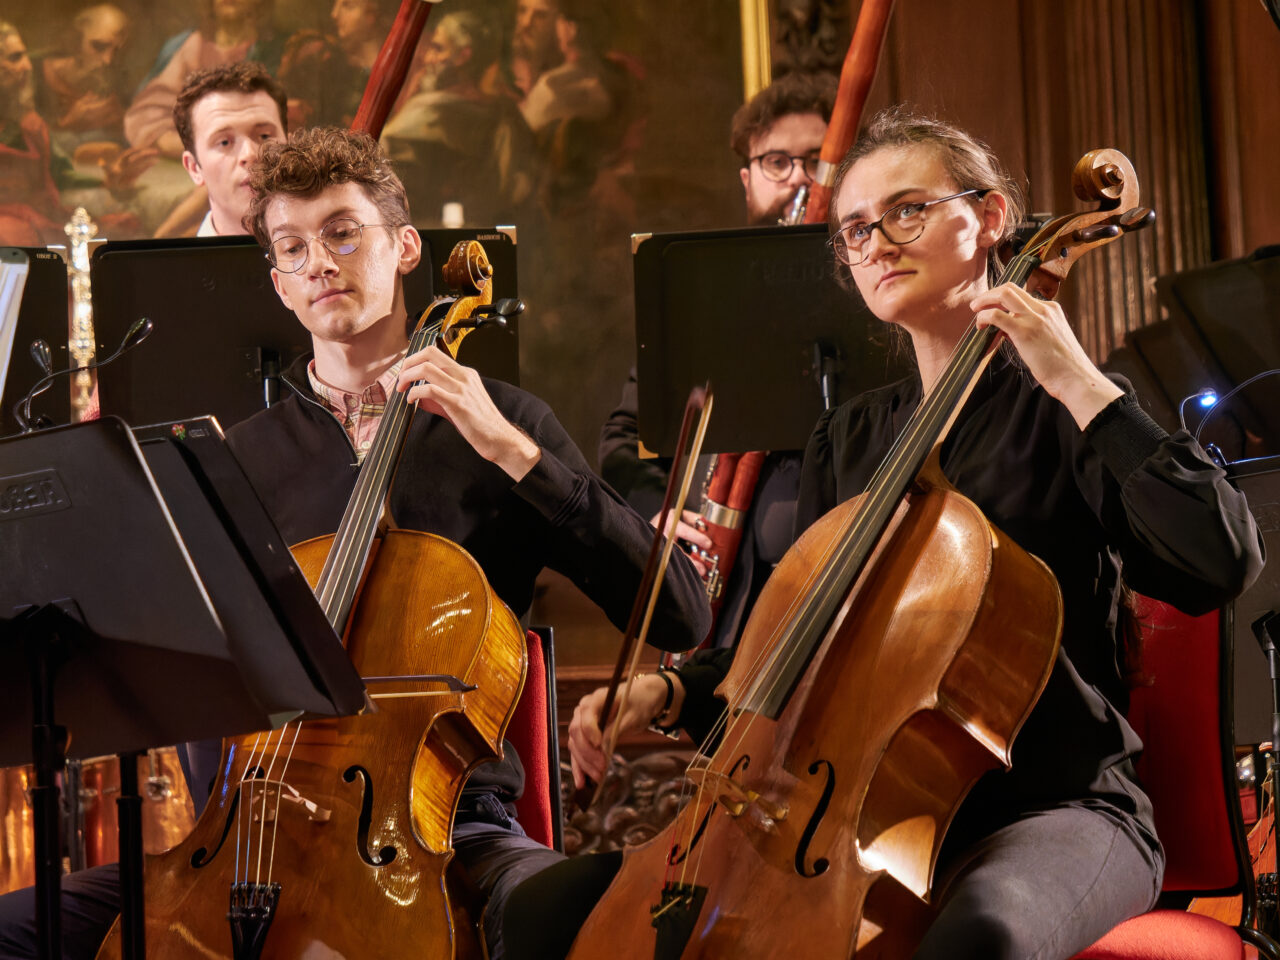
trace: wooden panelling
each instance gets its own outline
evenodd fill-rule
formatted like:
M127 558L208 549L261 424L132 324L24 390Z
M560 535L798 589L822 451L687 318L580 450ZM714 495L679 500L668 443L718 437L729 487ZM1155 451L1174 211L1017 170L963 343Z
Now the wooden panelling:
M1276 175L1280 142L1280 32L1257 0L1201 0L1200 11L1205 50L1204 95L1206 104L1213 232L1213 259L1240 257L1263 245L1280 242L1280 179Z

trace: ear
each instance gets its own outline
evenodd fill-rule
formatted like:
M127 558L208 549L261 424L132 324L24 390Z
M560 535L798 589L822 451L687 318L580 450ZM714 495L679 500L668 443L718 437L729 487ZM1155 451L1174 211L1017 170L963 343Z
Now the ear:
M399 244L399 254L397 266L398 272L402 275L406 275L416 268L422 257L422 240L414 227L407 225L400 228L397 237Z
M998 244L1003 236L1008 210L1007 198L1000 192L993 190L986 195L981 202L980 213L982 224L979 240L980 246L989 248Z
M749 194L750 168L749 166L744 166L739 169L740 178L744 191L744 196Z
M184 151L182 155L182 163L191 180L198 186L204 185L205 179L198 161L192 152L188 151Z
M285 291L282 282L282 275L272 266L270 273L274 288L285 307L291 311L294 309L290 298Z

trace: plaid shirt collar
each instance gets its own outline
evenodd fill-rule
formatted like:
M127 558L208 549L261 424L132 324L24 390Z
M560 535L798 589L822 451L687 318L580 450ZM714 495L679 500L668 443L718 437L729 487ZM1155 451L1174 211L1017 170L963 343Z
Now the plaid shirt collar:
M308 364L307 371L309 383L318 400L331 412L343 427L355 450L358 462L362 462L374 439L388 400L394 389L405 358L401 357L376 380L357 393L349 393L324 383L316 374L314 357Z

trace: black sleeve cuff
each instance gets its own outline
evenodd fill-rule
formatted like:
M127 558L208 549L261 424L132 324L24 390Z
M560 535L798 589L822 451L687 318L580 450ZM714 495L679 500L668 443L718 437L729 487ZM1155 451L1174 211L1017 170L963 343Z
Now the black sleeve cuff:
M1098 453L1102 460L1118 482L1123 484L1131 474L1156 452L1168 435L1141 407L1136 397L1130 393L1126 393L1103 408L1084 429L1084 438Z

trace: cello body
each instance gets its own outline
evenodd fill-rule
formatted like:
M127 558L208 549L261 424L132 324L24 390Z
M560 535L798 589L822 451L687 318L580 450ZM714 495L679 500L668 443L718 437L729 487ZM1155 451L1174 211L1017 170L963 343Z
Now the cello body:
M573 945L573 960L605 956L657 958L905 957L924 930L933 869L948 824L972 784L986 771L1009 764L1012 740L1044 687L1056 656L1062 621L1061 597L1049 569L990 525L975 505L949 487L933 463L897 511L779 714L752 713L762 674L789 651L775 647L779 625L788 622L800 598L816 589L834 545L862 506L862 496L838 506L807 531L784 557L757 601L730 672L718 691L729 702L729 724L715 756L688 771L700 788L666 833L624 853L624 865ZM682 895L696 900L688 930L664 929L664 916Z
M225 740L216 787L191 836L182 845L146 863L146 941L150 958L391 958L409 955L452 957L458 933L445 877L453 816L462 782L478 763L501 756L503 734L523 684L527 660L524 635L514 615L490 590L477 563L457 545L431 534L392 530L380 541L364 572L365 582L347 637L347 650L362 676L406 678L427 673L451 674L476 688L464 693L409 679L368 683L376 711L335 720L310 720L267 733ZM269 873L281 884L274 917L257 950L235 947L227 917L228 892L239 877L257 883ZM326 536L294 547L295 559L314 586L334 538ZM99 953L100 958L120 956L118 924Z

